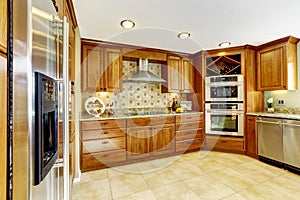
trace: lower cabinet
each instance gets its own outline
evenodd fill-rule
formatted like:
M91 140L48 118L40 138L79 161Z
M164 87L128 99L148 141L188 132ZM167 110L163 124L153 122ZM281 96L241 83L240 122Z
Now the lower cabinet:
M201 148L204 140L204 134L202 130L203 122L202 115L190 115L188 116L176 116L176 152L182 152L189 151Z
M173 117L166 117L164 120L163 117L156 118L143 118L129 119L127 131L127 158L130 160L145 158L158 155L162 155L172 153L175 151L174 142L174 130L175 124L174 126L175 118ZM170 124L164 124L165 122ZM144 126L146 124L149 126Z
M205 141L205 148L208 150L214 150L226 152L240 153L244 154L244 139L242 138L236 137L218 136L206 136Z
M245 139L245 144L246 154L252 157L257 158L258 158L258 154L257 137L257 130L256 121L257 117L255 116L247 116L246 126Z
M178 152L183 153L187 151L199 150L203 144L204 136L202 129L203 123L202 115L195 115L156 117L147 117L107 120L83 121L81 123L81 171L87 171L118 165L169 156L178 154Z
M81 171L87 171L102 168L108 166L112 166L117 163L126 161L126 119L122 119L118 120L107 120L91 121L81 122Z
M147 127L131 127L127 129L127 153L128 159L136 159L143 158L151 156L152 144L152 135L153 127L149 126Z

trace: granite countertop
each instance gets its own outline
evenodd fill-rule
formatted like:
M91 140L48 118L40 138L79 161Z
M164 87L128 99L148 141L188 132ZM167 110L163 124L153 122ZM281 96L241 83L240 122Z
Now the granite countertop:
M88 121L99 120L116 119L120 119L137 118L155 117L178 116L188 115L199 114L203 114L203 112L193 111L185 111L187 112L178 113L174 113L158 114L140 115L135 115L119 114L115 114L110 116L106 115L101 116L97 117L94 117L90 115L85 114L81 116L80 121Z
M260 112L255 112L251 113L247 113L247 115L250 115L264 117L280 118L291 119L300 120L300 114L283 113L278 113L274 112L276 113Z

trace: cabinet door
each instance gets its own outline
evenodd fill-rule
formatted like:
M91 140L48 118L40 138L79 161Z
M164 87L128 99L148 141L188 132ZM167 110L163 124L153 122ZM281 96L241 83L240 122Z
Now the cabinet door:
M257 54L258 70L258 90L275 90L286 89L286 84L285 75L286 77L285 64L286 60L285 59L286 55L285 54L286 49L285 46L280 46L273 48L268 48L260 51L259 50Z
M152 127L136 127L132 128L128 128L127 131L127 153L128 159L132 159L130 160L137 159L151 156L152 146Z
M102 53L103 49L98 47L90 46L83 46L82 49L82 90L85 91L95 92L100 90L100 86L102 88L104 84L103 85L103 81L101 78L102 74L101 71L102 57Z
M193 79L194 74L193 71L193 67L190 60L188 59L183 59L182 70L181 69L182 78L182 82L181 80L182 86L181 85L182 92L189 93L193 92L194 78Z
M155 155L159 155L163 154L172 153L175 151L175 144L174 139L175 141L174 134L174 124L168 124L164 125L156 126L153 128L153 154Z
M247 116L247 125L246 123L247 128L245 140L246 144L246 154L251 156L253 157L257 157L258 153L257 146L257 133L256 120L256 116Z
M5 54L6 53L7 43L7 1L5 0L0 0L0 30L2 31L0 35L0 52Z
M181 76L180 71L182 67L182 62L180 58L179 57L169 56L168 59L168 91L171 92L179 92L181 89L182 82L181 84L182 79Z
M103 66L105 74L105 78L104 83L105 81L105 86L104 86L108 92L117 92L122 90L122 58L121 51L118 49L105 49L104 53L105 57L105 65Z

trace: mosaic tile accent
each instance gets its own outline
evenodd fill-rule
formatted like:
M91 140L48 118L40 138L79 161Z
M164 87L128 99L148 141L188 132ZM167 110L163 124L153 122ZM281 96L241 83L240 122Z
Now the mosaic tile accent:
M123 82L122 92L119 93L115 92L110 93L108 92L84 93L82 93L82 111L85 111L84 104L86 99L90 97L95 96L103 100L105 104L109 104L113 103L112 109L125 109L138 108L165 107L171 107L173 99L174 98L180 101L182 100L186 100L186 94L170 93L161 93L161 84L147 84L127 82ZM130 76L137 71L137 63L130 61L123 61L123 76ZM149 63L149 71L161 77L161 64L153 63Z

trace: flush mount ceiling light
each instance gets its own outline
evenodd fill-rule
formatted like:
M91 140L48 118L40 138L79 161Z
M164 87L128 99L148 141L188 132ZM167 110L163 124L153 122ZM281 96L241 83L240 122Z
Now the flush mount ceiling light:
M130 29L134 27L135 25L135 23L131 20L122 20L120 24L121 24L122 27L126 29Z
M219 43L219 45L217 45L223 48L229 47L231 44L231 42L227 41Z
M190 33L188 32L182 32L178 34L177 37L181 39L186 39L190 37Z

